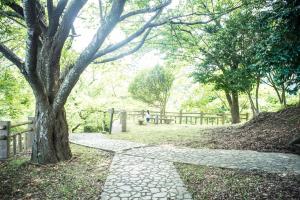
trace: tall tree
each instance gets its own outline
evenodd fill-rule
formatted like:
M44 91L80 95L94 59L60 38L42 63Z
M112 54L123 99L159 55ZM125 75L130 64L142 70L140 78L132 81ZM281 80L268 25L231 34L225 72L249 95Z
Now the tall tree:
M160 66L156 66L151 70L144 71L137 75L129 87L129 91L133 97L133 98L141 101L155 107L158 107L162 116L165 116L166 107L170 93L171 88L174 80L174 76L171 72Z
M253 32L249 31L251 26L252 18L252 14L243 11L239 11L231 14L229 19L224 24L224 26L218 27L214 33L210 35L206 41L203 41L205 45L200 47L203 54L203 58L193 74L195 80L204 83L214 83L217 90L224 90L230 110L232 119L232 123L240 123L239 93L251 91L254 78L252 71L250 71L249 67L253 53L251 46L255 37L254 36Z
M286 92L296 94L300 87L300 38L299 34L300 28L300 2L296 0L287 0L285 1L271 1L267 3L265 7L269 9L262 10L259 14L259 22L257 28L261 30L263 38L256 44L257 50L255 68L266 77L267 83L273 87L281 104L285 106L287 105L286 98Z
M161 2L155 0L156 5L150 6L145 3L141 3L134 5L135 1L129 2L122 0L115 0L109 1L99 0L99 25L91 41L73 62L65 66L60 62L62 53L66 48L65 42L74 35L73 26L74 21L88 0L58 0L60 1L47 0L46 2L37 0L25 0L21 1L1 0L1 18L5 18L14 25L17 23L20 27L26 29L27 33L24 59L22 59L22 53L14 52L8 43L2 40L0 44L0 52L9 60L16 65L31 87L33 91L36 101L35 128L35 134L31 158L32 162L43 164L56 162L69 159L71 155L68 138L68 129L64 107L68 97L72 89L78 80L81 74L89 64L95 61L102 63L113 61L135 52L142 46L153 28L166 22L161 19L163 9L170 4L169 0ZM110 44L108 40L110 34L115 27L131 19L137 19L143 22L124 39L114 44ZM147 14L147 22L143 15ZM134 39L141 37L139 41Z

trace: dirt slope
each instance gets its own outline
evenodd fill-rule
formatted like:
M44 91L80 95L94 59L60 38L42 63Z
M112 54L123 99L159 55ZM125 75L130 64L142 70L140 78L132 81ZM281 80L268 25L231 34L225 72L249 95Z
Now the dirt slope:
M299 150L293 149L289 146L289 142L294 138L300 134L300 107L291 107L286 109L276 112L261 113L261 114L243 125L238 127L235 126L215 128L214 130L210 130L205 133L206 137L205 142L205 146L209 146L210 148L223 149L231 149L252 150L272 152L287 152L300 153Z

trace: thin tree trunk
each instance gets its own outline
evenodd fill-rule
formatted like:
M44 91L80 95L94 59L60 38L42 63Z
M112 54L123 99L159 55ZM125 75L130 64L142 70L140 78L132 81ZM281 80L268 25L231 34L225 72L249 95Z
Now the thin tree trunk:
M236 92L232 92L232 101L231 112L232 120L232 124L240 123L240 118L239 103L238 93Z
M251 106L252 113L254 117L258 115L258 112L254 104L253 100L251 96L251 94L248 90L247 92L247 94L250 104L250 108Z
M284 84L282 86L282 96L281 94L282 103L284 107L287 107L286 94Z
M259 93L260 81L260 77L257 77L256 88L255 94L255 98L256 106L257 113L258 115L260 111L258 99L259 97Z
M35 133L32 151L31 160L32 162L41 164L54 163L61 161L70 159L72 156L68 140L68 127L64 108L56 113L54 113L52 108L48 106L43 106L39 104L36 107L36 113Z

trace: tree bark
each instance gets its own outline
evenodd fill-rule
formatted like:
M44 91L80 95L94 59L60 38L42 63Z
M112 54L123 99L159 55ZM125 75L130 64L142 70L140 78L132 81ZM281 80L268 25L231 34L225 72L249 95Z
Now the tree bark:
M232 120L232 124L240 123L240 117L239 106L239 102L238 93L236 92L232 92L232 101L231 112Z
M258 111L255 105L254 104L252 97L251 98L251 94L248 90L247 93L247 94L250 104L253 116L254 117L258 115Z
M286 95L284 83L282 86L282 93L281 97L282 101L282 105L285 107L287 107Z
M70 159L72 156L68 140L68 127L64 108L58 111L59 112L54 113L52 108L49 106L44 106L39 103L36 107L35 124L35 133L32 151L31 158L32 162L41 164L54 163Z
M230 108L231 116L232 120L232 124L235 124L240 122L240 117L239 104L238 93L236 92L231 92L225 91L226 98Z
M20 58L1 42L0 47L0 51L4 56L18 67L32 88L36 100L35 133L31 158L33 163L43 164L54 163L72 158L68 140L68 127L65 114L64 106L70 93L77 82L81 74L91 62L96 59L101 58L102 63L119 59L136 51L143 45L153 27L163 25L155 21L159 17L164 7L170 4L170 0L150 9L145 9L135 10L126 14L122 15L126 1L124 0L113 0L108 3L110 10L104 17L103 23L97 29L92 40L76 59L73 64L60 67L60 60L65 43L73 26L73 23L82 8L86 4L87 0L64 0L56 1L55 6L52 0L48 0L46 6L38 1L30 0L26 1L22 1L22 7L15 3L3 2L20 15L26 24L27 34L25 54L25 60ZM148 13L153 13L155 14L138 29L125 39L112 45L104 46L106 40L109 35L117 24L126 19L134 16ZM126 52L119 50L141 36L143 37L140 43L134 48ZM108 56L104 59L101 57L117 51L116 56ZM49 20L49 24L45 23L47 16ZM48 16L45 11L47 7ZM170 21L165 20L164 24Z

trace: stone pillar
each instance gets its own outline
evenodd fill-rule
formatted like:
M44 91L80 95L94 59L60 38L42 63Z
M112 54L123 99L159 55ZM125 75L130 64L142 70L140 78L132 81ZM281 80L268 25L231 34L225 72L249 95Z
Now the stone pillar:
M28 125L28 129L32 129L32 131L28 131L25 135L25 149L31 150L34 136L34 117L28 117L28 120L33 122L29 124Z
M126 132L126 127L127 129L126 125L127 127L127 112L125 111L121 111L120 116L121 126L121 130L122 132Z
M180 110L179 117L179 124L182 124L182 110Z
M113 123L114 113L114 109L113 107L110 111L110 120L109 133L110 135L112 133Z
M145 111L143 109L141 112L141 118L144 119L145 117Z
M158 124L159 119L158 115L155 115L155 124Z
M4 160L8 158L9 156L9 137L10 121L0 121L0 160Z

